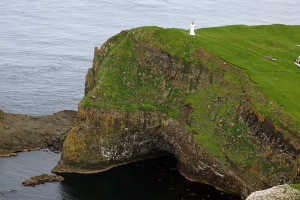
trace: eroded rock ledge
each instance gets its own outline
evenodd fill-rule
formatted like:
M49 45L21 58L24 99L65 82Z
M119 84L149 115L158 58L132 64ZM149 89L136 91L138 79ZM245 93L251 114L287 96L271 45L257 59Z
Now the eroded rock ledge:
M16 156L18 152L36 150L43 148L49 148L54 151L58 150L59 152L62 148L62 144L65 139L67 134L70 130L77 112L76 111L66 110L55 113L53 115L41 116L29 116L25 115L17 114L6 113L0 110L0 131L1 135L0 140L0 157L5 157Z

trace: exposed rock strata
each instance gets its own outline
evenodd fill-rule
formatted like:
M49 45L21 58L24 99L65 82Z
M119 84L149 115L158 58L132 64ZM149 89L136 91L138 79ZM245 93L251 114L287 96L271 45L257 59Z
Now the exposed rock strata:
M248 115L244 115L245 122L251 127L252 131L251 133L254 138L256 138L257 146L261 147L261 152L256 156L260 156L266 159L272 161L283 168L291 169L287 172L276 172L272 175L267 174L262 174L260 178L267 180L268 185L272 186L279 185L286 183L298 183L300 180L300 162L299 138L297 135L293 137L293 133L288 132L275 126L270 119L265 116L262 121L255 111L250 111Z
M193 140L193 135L181 127L176 120L171 119L160 113L156 112L145 112L139 111L133 112L105 110L94 108L80 110L78 117L84 123L75 128L69 133L67 141L64 144L63 156L59 166L54 169L53 172L66 173L72 173L76 172L83 173L89 173L98 172L118 165L123 164L137 160L145 159L163 151L171 153L179 160L179 169L190 178L194 180L210 184L228 191L234 191L237 187L241 192L245 187L245 183L238 177L225 167L216 159L211 156L200 146ZM68 163L67 167L64 163Z
M21 183L25 186L33 186L33 187L37 185L43 184L47 182L60 182L64 181L64 178L61 176L52 175L46 174L41 174L43 175L39 175L31 177L23 182Z
M235 66L200 49L190 52L191 59L177 57L162 49L155 35L159 33L160 29L148 39L139 41L146 34L142 28L121 33L104 44L100 49L95 48L95 54L92 68L87 72L86 81L85 97L79 105L79 109L74 126L68 135L63 147L62 159L52 171L58 173L93 173L102 171L118 165L153 156L162 151L166 151L175 155L178 160L178 166L180 170L187 178L213 185L223 190L238 194L245 197L254 191L280 183L300 181L299 156L299 137L285 127L274 125L270 119L259 112L253 105L252 100L266 101L263 95L256 90L248 76ZM106 73L113 75L123 74L114 81L121 81L122 88L126 88L125 92L112 90L113 85L105 85ZM143 107L134 110L116 109L125 107L120 102L132 106L146 105L151 102L152 107ZM126 56L116 51L127 41L131 49L123 52L131 52ZM179 106L181 110L180 117L171 117L178 115L168 111L178 111ZM118 63L123 57L127 58L126 62ZM138 89L144 89L148 85L146 94ZM185 99L190 93L194 99ZM131 73L129 77L125 77L126 73ZM272 110L277 111L275 106Z
M75 116L77 112L73 111L65 110L56 113L52 115L44 116L29 116L25 115L15 114L6 113L1 111L0 116L0 156L6 157L9 156L15 156L17 152L30 150L34 150L42 148L49 148L53 150L61 150L63 142L67 134L72 126Z

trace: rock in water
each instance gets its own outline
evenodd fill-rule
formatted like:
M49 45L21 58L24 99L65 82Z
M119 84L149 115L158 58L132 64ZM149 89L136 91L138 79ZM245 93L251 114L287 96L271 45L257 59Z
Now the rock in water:
M19 154L11 151L0 151L0 157L13 157L18 155Z
M21 183L25 186L34 186L38 185L43 184L46 182L60 182L64 181L64 178L61 176L45 174L41 174L43 175L39 175L31 177L23 182Z

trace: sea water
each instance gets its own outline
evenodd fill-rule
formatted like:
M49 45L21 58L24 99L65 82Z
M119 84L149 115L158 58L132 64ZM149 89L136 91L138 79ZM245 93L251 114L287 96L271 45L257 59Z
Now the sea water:
M19 156L10 158L0 158L0 200L52 200L56 199L71 200L166 200L196 200L200 199L237 200L241 198L217 190L211 186L186 180L178 171L176 167L177 160L172 155L133 163L123 166L117 167L105 172L94 175L64 175L65 181L61 183L47 183L33 187L25 187L21 184L24 180L32 176L50 172L51 168L55 166L61 155L46 150L22 153Z
M193 0L189 1L175 0L151 0L147 1L139 0L37 0L11 0L7 1L1 0L0 6L0 109L8 112L33 115L41 115L50 114L65 109L77 110L77 105L84 93L84 81L86 72L92 65L94 46L98 47L110 37L125 29L141 26L158 26L166 28L171 27L189 29L191 21L195 21L197 28L210 27L237 24L255 25L279 23L286 24L300 24L299 2L295 1L275 0L256 1L236 0L205 0L199 1Z

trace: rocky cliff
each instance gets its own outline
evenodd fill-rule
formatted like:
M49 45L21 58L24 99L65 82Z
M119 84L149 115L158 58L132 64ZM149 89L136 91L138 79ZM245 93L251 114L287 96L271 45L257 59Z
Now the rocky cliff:
M269 110L277 117L287 121L292 119L281 110L276 103L263 94L249 76L237 66L211 54L201 47L201 41L197 41L184 30L172 29L164 29L156 27L143 27L122 32L108 40L100 49L95 48L93 67L89 69L86 78L85 96L80 103L76 120L64 143L61 161L52 171L58 173L96 173L116 166L168 152L176 156L181 173L189 179L210 184L216 187L245 197L251 192L282 183L300 181L299 135L295 133L295 127L288 127L275 123L257 108L257 104L264 105L267 101Z

